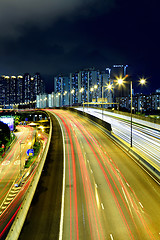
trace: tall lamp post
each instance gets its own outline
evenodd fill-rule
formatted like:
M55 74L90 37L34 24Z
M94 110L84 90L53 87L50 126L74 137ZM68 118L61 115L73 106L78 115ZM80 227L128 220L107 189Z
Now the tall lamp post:
M132 87L132 81L130 78L130 96L131 100L130 109L131 113L130 111L131 121L130 119L131 125L131 132L130 143L130 147L134 146L133 145L133 139L132 134L133 130L132 115L132 106L133 102L132 95L133 90ZM146 79L142 78L139 80L139 84L144 85L146 83ZM121 79L117 79L117 81L119 85L123 84L124 79L120 78ZM125 78L129 76L127 75L126 75Z
M102 121L103 119L103 92L104 94L103 89L104 87L102 85Z
M96 91L98 87L96 83L94 86L95 94L95 102L97 102L97 95Z
M91 92L91 103L93 100L93 94L94 88L92 86L90 90Z
M71 94L74 94L75 90L73 90L75 89L71 90ZM72 99L73 100L71 96L71 107L72 105L72 101L73 103ZM70 104L69 103L69 105L70 105Z
M131 140L130 145L132 148L132 80L130 80L130 89L131 93L130 91L131 101L131 107L130 105L131 109Z

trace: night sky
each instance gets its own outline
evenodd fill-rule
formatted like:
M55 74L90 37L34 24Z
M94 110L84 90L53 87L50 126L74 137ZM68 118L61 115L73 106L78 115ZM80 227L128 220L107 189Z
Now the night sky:
M27 72L31 74L38 72L43 76L46 82L46 90L51 92L53 81L53 76L60 73L67 74L83 68L94 66L101 70L105 70L106 67L110 67L114 64L129 64L128 73L132 75L134 81L143 76L148 78L148 84L145 88L146 92L154 91L160 87L159 73L160 43L160 21L159 12L158 1L152 0L74 0L0 0L0 74L11 75L23 74Z

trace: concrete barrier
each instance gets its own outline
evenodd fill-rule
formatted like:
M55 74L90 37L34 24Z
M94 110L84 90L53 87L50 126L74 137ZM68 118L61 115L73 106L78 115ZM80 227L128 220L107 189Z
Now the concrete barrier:
M160 182L160 168L153 162L140 153L137 149L133 147L131 148L129 144L124 141L116 136L116 135L112 133L110 134L107 132L106 132L114 142L118 144L121 148L123 148L125 152L126 152L130 155L141 165L153 176L155 177L158 182Z
M8 234L6 238L6 240L17 240L19 236L25 220L30 206L32 200L38 183L40 178L47 155L50 143L52 132L52 123L50 118L50 130L47 143L43 153L42 156L40 163L36 171L36 173L30 186L27 192L23 202L14 221Z
M111 124L107 122L92 115L91 115L88 113L81 111L78 110L74 108L70 108L69 110L76 112L79 114L80 114L88 118L97 123L105 128L110 132L112 131L112 129Z

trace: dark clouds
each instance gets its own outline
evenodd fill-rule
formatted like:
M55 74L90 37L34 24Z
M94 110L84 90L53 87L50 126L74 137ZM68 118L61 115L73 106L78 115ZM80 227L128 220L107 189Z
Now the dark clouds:
M48 0L44 1L38 0L0 0L0 74L15 74L27 72L33 73L38 71L43 74L47 74L52 75L60 73L68 73L84 67L94 66L102 69L113 64L127 64L131 67L130 70L134 75L144 75L151 78L155 88L159 88L159 81L157 81L159 74L159 44L160 40L159 31L159 26L160 22L159 17L158 8L155 0L138 1L116 0Z
M0 26L1 30L0 35L3 37L7 36L16 38L20 36L20 35L24 33L23 28L24 25L27 24L34 26L39 26L37 27L41 28L45 27L58 18L71 12L75 10L79 7L84 4L89 4L91 0L84 1L84 0L48 0L13 0L15 1L9 0L1 0L0 5Z

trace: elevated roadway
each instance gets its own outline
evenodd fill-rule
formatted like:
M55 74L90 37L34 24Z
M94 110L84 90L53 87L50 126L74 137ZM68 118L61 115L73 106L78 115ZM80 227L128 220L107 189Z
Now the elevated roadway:
M91 123L86 119L68 111L58 110L48 110L54 118L53 129L54 134L51 144L47 161L33 202L21 234L19 239L49 239L71 239L109 239L113 240L144 239L159 239L160 233L160 207L159 202L160 196L159 185L128 156L109 139L104 132ZM58 127L59 123L62 128Z

